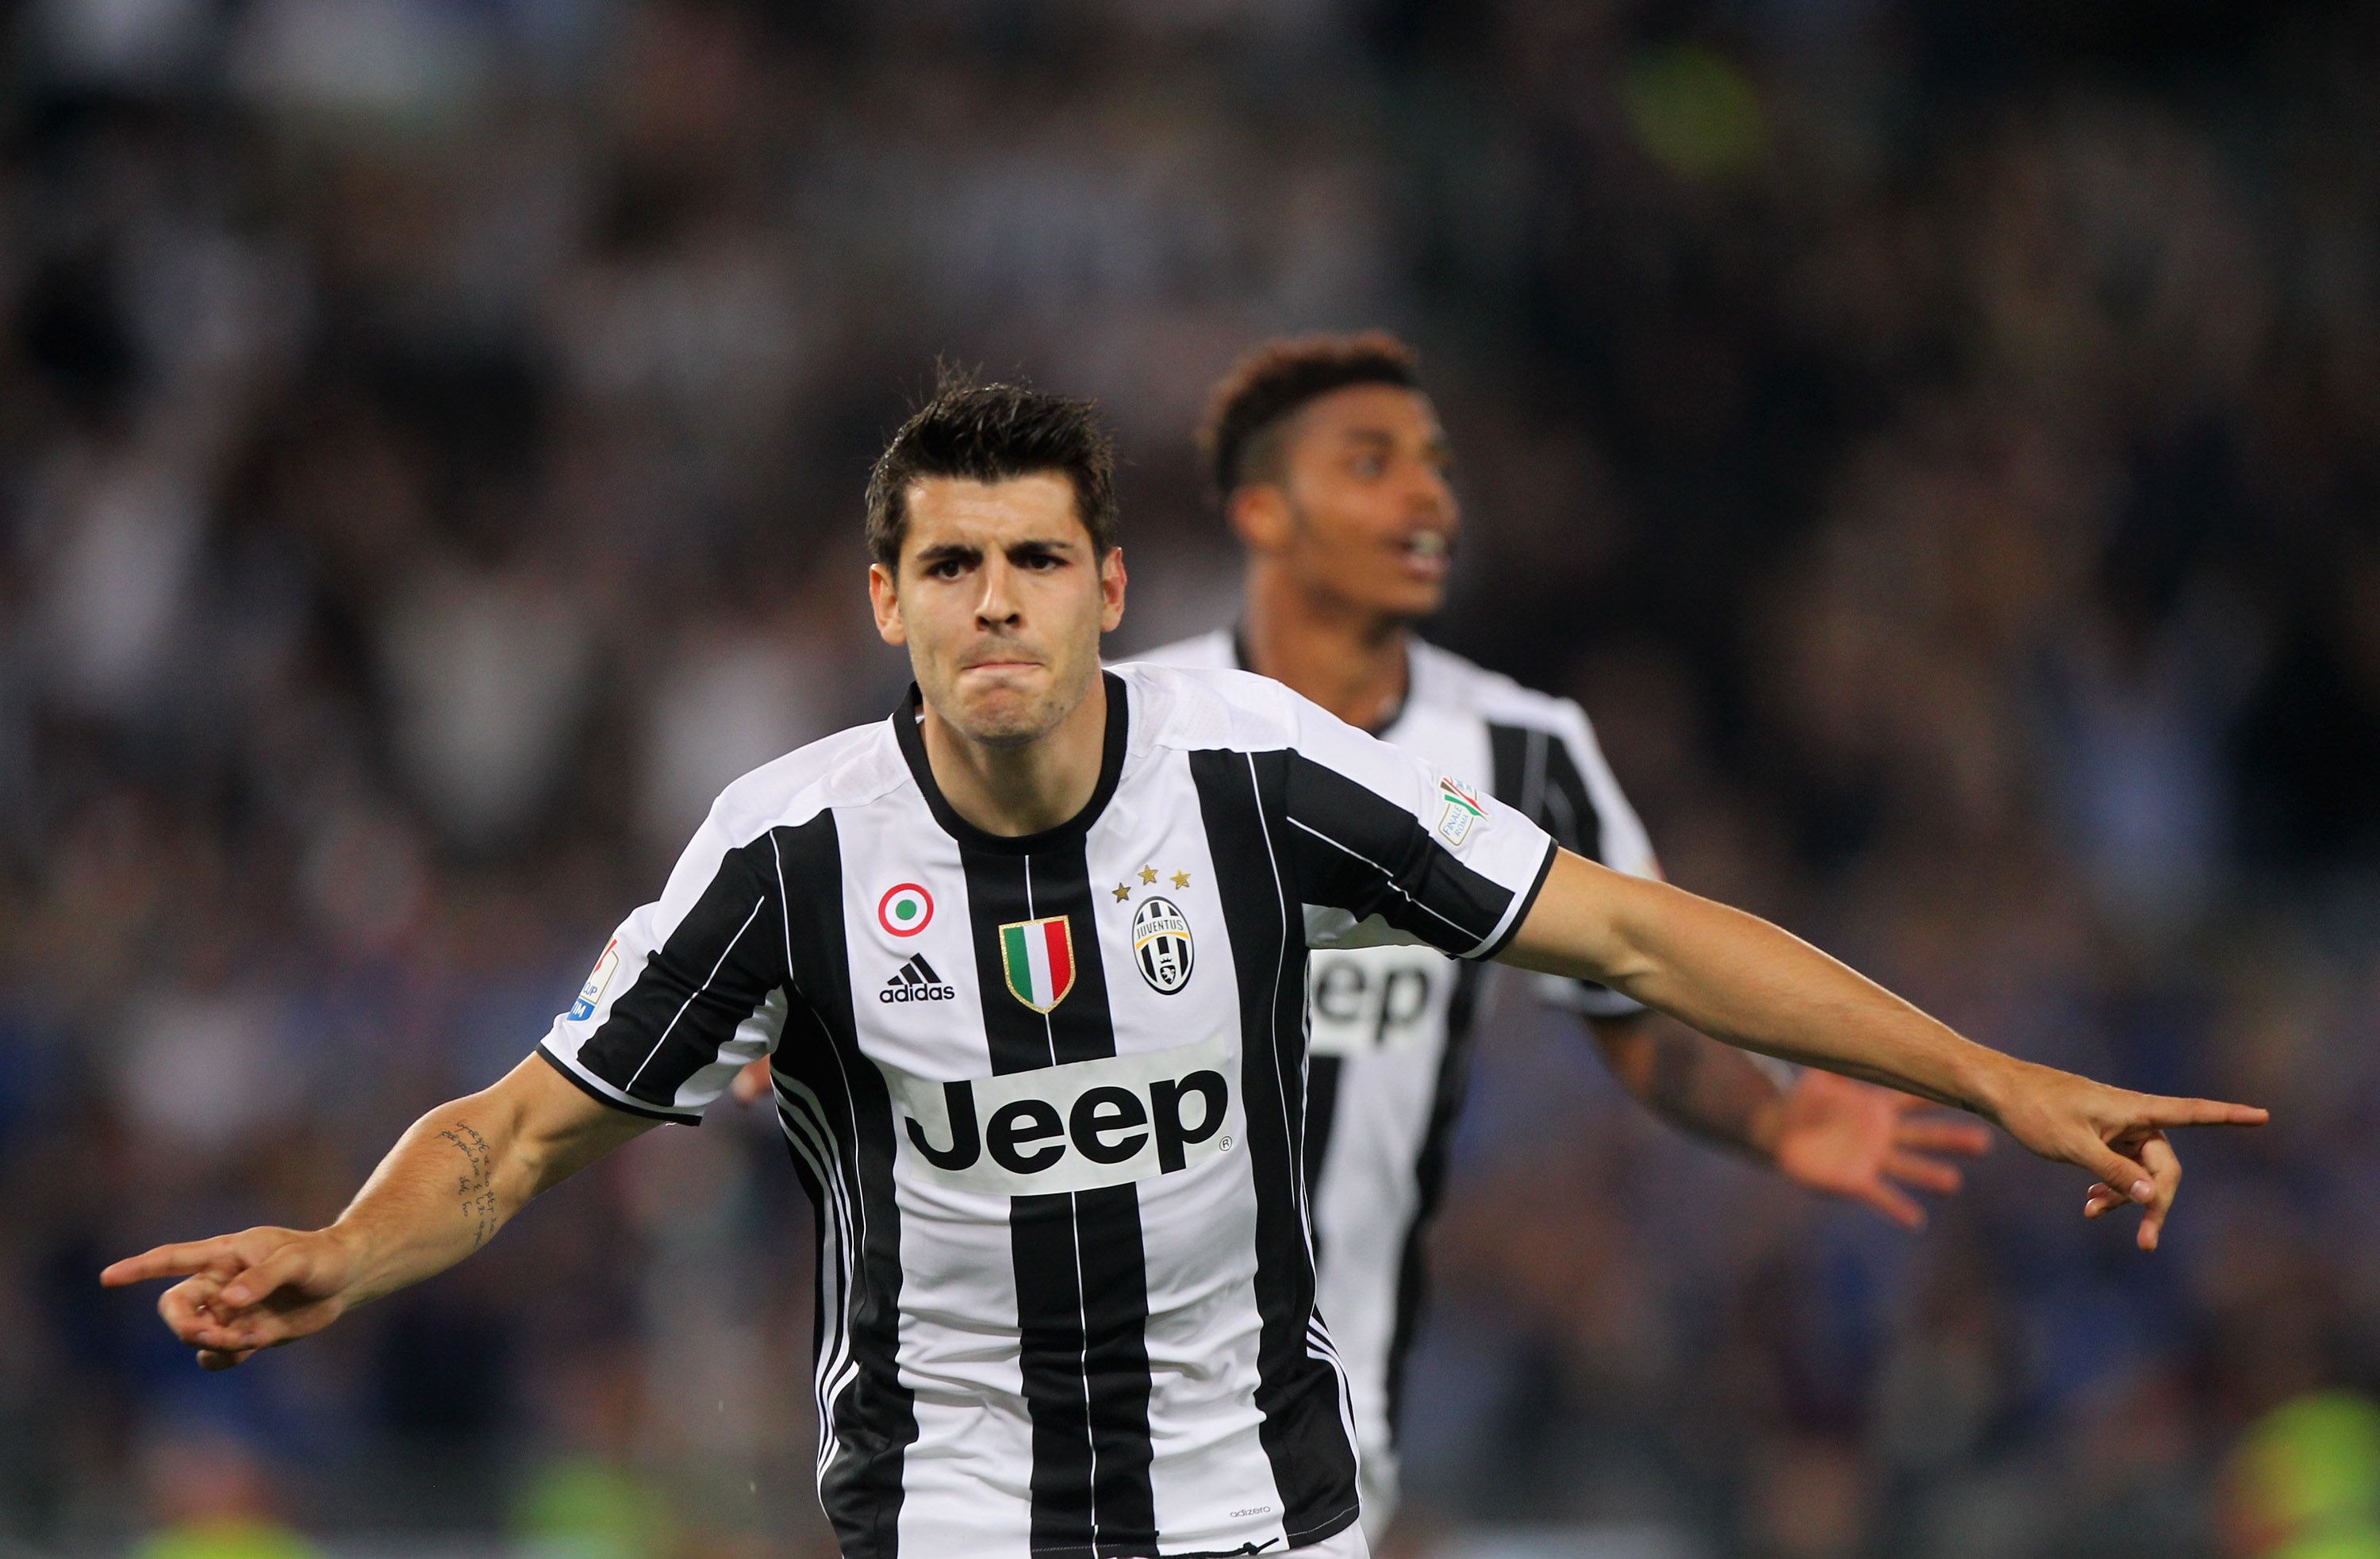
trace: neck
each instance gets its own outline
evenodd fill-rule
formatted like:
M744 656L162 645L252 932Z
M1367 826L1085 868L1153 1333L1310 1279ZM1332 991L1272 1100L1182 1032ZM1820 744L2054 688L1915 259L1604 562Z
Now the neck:
M1024 743L993 745L976 740L944 720L928 700L923 706L922 734L929 764L946 802L966 822L992 835L1014 837L1039 833L1071 821L1089 803L1098 787L1104 754L1108 698L1104 676L1095 676L1089 692L1055 727Z
M1277 679L1360 730L1377 731L1395 713L1408 691L1408 621L1361 607L1293 579L1261 556L1251 561L1245 593L1245 652L1251 663L1247 669Z

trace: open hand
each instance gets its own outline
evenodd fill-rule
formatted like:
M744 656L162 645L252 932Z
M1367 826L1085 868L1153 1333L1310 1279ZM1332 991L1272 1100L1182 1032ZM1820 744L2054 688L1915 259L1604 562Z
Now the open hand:
M1779 1171L1805 1188L1862 1202L1894 1223L1912 1230L1925 1225L1925 1211L1902 1187L1948 1195L1961 1189L1962 1175L1943 1155L1977 1157L1988 1148L1989 1132L1982 1124L1952 1117L1909 1095L1815 1068L1804 1068L1784 1097L1773 1156Z
M327 1231L305 1232L275 1227L261 1227L196 1242L162 1246L109 1266L101 1275L102 1284L115 1288L166 1275L184 1278L159 1297L159 1313L177 1339L197 1350L198 1362L209 1370L232 1369L261 1348L280 1346L322 1330L346 1310L355 1263L346 1246Z
M2003 1127L2037 1155L2082 1166L2100 1177L2086 1195L2085 1216L2095 1219L2130 1201L2144 1208L2137 1241L2143 1250L2155 1250L2181 1176L2181 1165L2166 1134L2169 1127L2188 1126L2255 1126L2269 1119L2264 1108L2212 1101L2148 1095L2114 1088L2045 1066L2013 1062L2013 1072L1996 1092L1994 1112Z

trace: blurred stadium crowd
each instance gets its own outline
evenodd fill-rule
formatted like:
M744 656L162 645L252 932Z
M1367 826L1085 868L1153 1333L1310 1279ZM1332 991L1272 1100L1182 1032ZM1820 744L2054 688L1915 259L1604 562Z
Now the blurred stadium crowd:
M1263 332L1388 324L1420 343L1460 451L1471 525L1440 641L1586 704L1678 882L1776 917L1993 1044L2142 1086L2268 1103L2268 1132L2183 1145L2192 1179L2164 1253L2078 1218L2083 1186L2002 1148L1920 1238L1816 1204L1642 1119L1570 1032L1511 998L1491 1023L1439 1245L1439 1308L1409 1394L1410 1553L1495 1522L1603 1523L1648 1553L1925 1559L2380 1553L2380 1428L2354 1390L2380 1373L2380 29L2369 6L1500 0L19 0L6 7L0 272L0 1550L276 1555L407 1533L600 1559L825 1551L811 1503L807 1215L765 1119L656 1133L528 1213L483 1257L306 1346L208 1377L98 1267L161 1238L328 1218L406 1121L524 1054L726 778L793 745L890 708L905 669L868 630L857 526L865 465L940 353L1104 400L1126 444L1127 652L1228 617L1237 558L1197 493L1187 432L1208 380Z

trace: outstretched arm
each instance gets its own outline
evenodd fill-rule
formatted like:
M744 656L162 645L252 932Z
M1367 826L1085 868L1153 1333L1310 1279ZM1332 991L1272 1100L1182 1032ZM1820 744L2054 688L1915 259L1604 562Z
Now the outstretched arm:
M392 1148L338 1221L312 1232L268 1227L155 1248L108 1267L100 1280L111 1287L172 1275L185 1279L161 1296L158 1309L169 1327L210 1370L231 1369L260 1348L291 1342L325 1327L350 1309L440 1273L477 1250L529 1200L655 1124L596 1102L534 1054L487 1090L440 1106L422 1117Z
M1698 1034L1662 1014L1641 1012L1588 1020L1614 1076L1649 1110L1693 1135L1753 1156L1806 1189L1859 1201L1901 1227L1923 1227L1925 1212L1910 1189L1951 1194L1961 1188L1962 1175L1944 1155L1974 1156L1985 1151L1989 1136L1982 1125L1942 1115L1909 1095L1808 1068L1782 1085L1743 1051Z
M2262 1124L2266 1112L2249 1106L2139 1094L2008 1056L1970 1041L1866 979L1766 921L1655 881L1617 874L1564 850L1501 960L1524 968L1599 981L1729 1043L1860 1078L1981 1114L2041 1156L2075 1163L2099 1177L2085 1208L2094 1217L2126 1200L2144 1206L2140 1245L2154 1249L2181 1174L2164 1130L2180 1125Z

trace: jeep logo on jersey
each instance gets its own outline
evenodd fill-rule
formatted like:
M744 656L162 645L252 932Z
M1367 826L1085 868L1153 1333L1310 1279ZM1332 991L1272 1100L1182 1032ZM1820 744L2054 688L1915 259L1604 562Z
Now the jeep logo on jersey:
M1426 947L1390 946L1315 952L1308 963L1309 1053L1316 1055L1346 1055L1402 1051L1435 1045L1445 1030L1446 1014L1458 970L1452 961Z
M1062 1001L1074 986L1075 970L1068 917L1059 916L1001 925L1000 935L1002 962L1008 989L1020 1002L1038 1012L1048 1013Z
M1003 1195L1074 1192L1125 1184L1183 1170L1232 1150L1243 1131L1230 1084L1231 1051L1227 1039L1218 1038L1163 1051L1125 1054L968 1080L936 1081L916 1077L880 1061L892 1096L905 1113L903 1130L925 1177L953 1188Z
M1188 922L1177 906L1162 896L1152 896L1138 906L1132 923L1133 955L1146 981L1160 993L1172 994L1182 990L1191 976L1194 956L1193 941Z
M886 1004L948 1001L956 999L956 989L945 983L920 953L908 959L880 991L880 1002Z
M619 964L617 943L615 938L606 948L583 986L568 1014L569 1020L582 1022L591 1017Z

